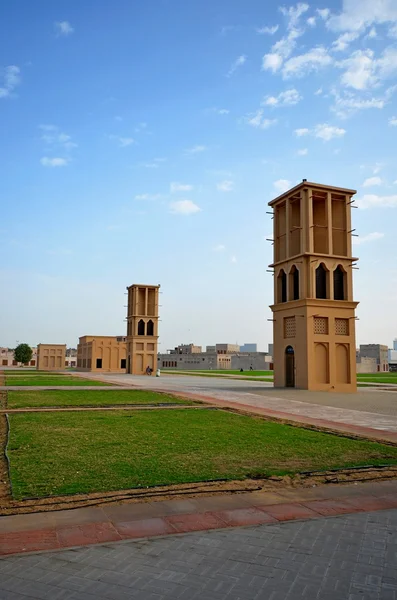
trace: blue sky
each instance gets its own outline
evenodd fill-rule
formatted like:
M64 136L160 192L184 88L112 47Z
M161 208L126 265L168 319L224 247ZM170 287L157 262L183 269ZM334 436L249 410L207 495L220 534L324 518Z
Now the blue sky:
M389 343L397 336L397 168L397 3L393 0L329 0L293 4L260 0L168 0L79 2L72 0L30 2L5 0L0 6L0 286L3 300L0 315L0 345L15 345L16 340L30 342L63 342L75 346L81 334L116 335L125 332L125 287L136 282L161 284L161 351L180 343L256 342L263 351L271 340L272 275L265 270L272 259L272 247L266 240L273 230L266 202L302 179L357 189L357 209L353 211L360 270L355 271L355 296L358 301L357 342Z

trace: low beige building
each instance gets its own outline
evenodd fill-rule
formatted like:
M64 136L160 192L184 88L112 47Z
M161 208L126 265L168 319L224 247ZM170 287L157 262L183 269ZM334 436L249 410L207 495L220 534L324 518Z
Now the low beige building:
M77 371L125 373L127 365L126 344L126 337L122 336L91 336L87 335L79 338L79 342L77 348Z
M356 369L357 373L366 373L368 374L377 373L379 369L378 370L378 365L376 359L371 357L359 357L356 364Z
M36 369L41 370L63 370L65 367L65 362L66 344L38 344L37 349L37 358Z

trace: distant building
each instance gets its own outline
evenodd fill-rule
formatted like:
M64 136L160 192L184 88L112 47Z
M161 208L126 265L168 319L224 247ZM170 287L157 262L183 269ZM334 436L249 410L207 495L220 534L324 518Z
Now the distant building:
M256 352L252 353L243 353L231 355L231 370L240 370L241 368L245 371L249 371L251 368L255 371L272 370L271 357L267 353L261 352Z
M126 336L86 336L79 337L79 343L77 347L77 371L126 373L127 361Z
M215 354L216 352L216 346L214 345L208 345L210 346L206 346L206 353L210 353Z
M394 338L393 345L393 350L397 351L397 337L395 340Z
M22 363L18 363L14 358L14 350L7 347L0 347L0 367L22 366ZM23 366L29 366L33 367L36 366L37 358L37 350L35 347L31 349L33 353L30 362Z
M37 347L37 360L36 369L41 370L63 370L65 367L66 361L65 363L66 344L43 344L39 343Z
M365 344L360 346L360 358L375 358L377 363L377 372L385 372L389 371L388 347L386 345L376 344Z
M240 352L257 352L257 344L255 343L247 343L241 346L240 347Z
M393 350L395 349L388 351L389 371L397 372L397 350ZM394 344L396 342L395 340Z
M273 357L274 348L273 343L269 343L268 346L268 354L272 356Z
M216 353L219 354L229 354L238 353L240 350L240 346L237 344L216 344Z
M170 354L176 354L180 355L191 354L201 353L202 352L202 348L201 346L197 346L191 343L192 344L182 344L169 351Z
M361 357L359 356L356 362L356 367L357 373L377 373L378 371L378 366L376 358L365 357Z

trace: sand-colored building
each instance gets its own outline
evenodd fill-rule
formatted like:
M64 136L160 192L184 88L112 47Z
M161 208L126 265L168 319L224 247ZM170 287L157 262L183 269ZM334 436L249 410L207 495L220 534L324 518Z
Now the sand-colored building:
M273 312L274 350L274 382L276 387L296 387L301 389L346 392L356 392L355 309L358 303L353 300L353 287L352 268L357 259L352 256L351 202L356 190L340 188L304 181L270 202L274 216L274 261L271 266L274 270L274 303L271 307Z
M87 335L79 338L79 342L77 348L77 371L125 373L127 364L126 355L126 336L91 336Z
M65 364L66 344L37 344L37 356L36 369L41 370L65 370Z
M148 366L154 371L157 367L158 327L159 285L151 285L135 284L128 287L127 340L127 373L138 375L144 374Z

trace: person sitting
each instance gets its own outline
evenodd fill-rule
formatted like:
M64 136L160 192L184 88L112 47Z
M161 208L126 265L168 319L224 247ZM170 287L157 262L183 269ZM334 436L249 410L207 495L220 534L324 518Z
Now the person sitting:
M151 366L147 366L146 370L146 374L149 375L151 375L152 371L153 370L149 367Z

